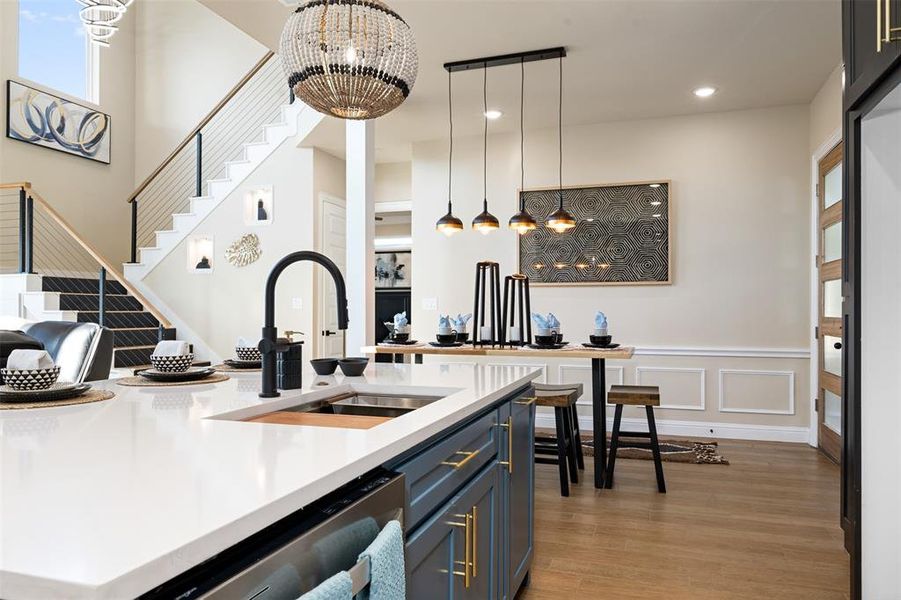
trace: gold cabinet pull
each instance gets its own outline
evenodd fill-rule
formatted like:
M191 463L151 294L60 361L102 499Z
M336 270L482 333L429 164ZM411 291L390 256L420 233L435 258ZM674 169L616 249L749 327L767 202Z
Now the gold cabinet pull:
M511 475L513 472L513 463L512 459L513 449L513 423L512 416L508 416L506 423L498 424L498 426L507 430L508 461L498 461L498 464L506 466Z
M447 524L451 526L464 528L464 561L454 561L456 565L462 565L462 571L453 570L453 575L464 577L464 586L467 590L470 587L473 570L473 551L472 528L473 518L470 513L453 515L455 518L462 519L463 522L452 521Z
M877 53L881 53L882 49L883 37L882 3L881 0L876 0L876 26L877 30L876 41L876 49ZM889 5L887 0L885 5Z
M455 452L455 455L462 455L466 457L461 460L456 462L444 461L440 464L453 467L455 469L459 469L463 468L466 464L472 460L479 454L480 450L473 451L459 451Z
M517 401L514 401L515 404L528 406L533 404L537 401L537 397L526 397L528 398L523 398Z
M471 530L472 544L472 576L474 579L477 575L478 557L477 559L478 541L478 519L477 506L473 506L471 513L472 526Z

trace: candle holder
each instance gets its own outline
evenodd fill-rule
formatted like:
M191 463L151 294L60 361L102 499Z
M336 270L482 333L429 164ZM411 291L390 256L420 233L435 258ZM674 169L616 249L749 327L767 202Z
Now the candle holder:
M532 343L530 295L529 278L522 274L516 274L505 276L502 316L501 346L521 346Z
M499 323L500 297L500 287L499 264L491 261L480 261L476 266L475 292L474 296L472 346L487 345L495 346L500 340L502 335L501 331L503 324ZM486 294L488 298L487 302L489 310L486 312ZM489 320L490 325L486 325L486 319Z

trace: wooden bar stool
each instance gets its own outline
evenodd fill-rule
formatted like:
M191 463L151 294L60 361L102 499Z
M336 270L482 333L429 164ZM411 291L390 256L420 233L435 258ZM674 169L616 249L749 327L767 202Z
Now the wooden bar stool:
M584 458L582 450L576 411L576 402L583 392L582 384L562 384L556 385L535 383L534 386L537 406L553 407L555 412L556 435L553 441L537 440L535 444L536 462L547 464L557 464L559 469L561 492L562 496L569 496L569 482L578 483L578 470L584 468ZM556 457L538 456L538 455L556 455Z
M608 489L612 488L615 463L620 436L628 437L649 438L649 446L653 454L658 489L659 493L666 493L665 483L653 408L660 405L660 395L658 386L647 386L613 385L608 394L608 403L615 406L615 414L606 474L606 485ZM648 432L632 432L620 431L622 415L624 405L644 406L647 416Z

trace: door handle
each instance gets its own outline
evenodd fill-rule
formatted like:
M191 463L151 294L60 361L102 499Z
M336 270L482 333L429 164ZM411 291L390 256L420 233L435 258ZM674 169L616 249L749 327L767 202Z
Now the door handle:
M841 342L838 342L834 343L834 347L837 351L838 350L842 349L842 344Z
M328 336L337 335L337 332L328 330L327 329L322 331L322 335L324 336Z
M881 0L877 0L876 4L877 12L877 53L882 51L883 44L890 43L901 40L901 35L895 37L895 33L901 34L901 26L897 27L892 27L892 19L891 6L892 0L884 0L884 6Z
M459 527L464 529L464 560L460 561L454 560L455 564L462 566L463 570L461 571L454 570L452 575L464 577L464 588L467 589L471 586L471 578L474 574L473 547L474 543L473 536L473 515L469 513L453 515L457 518L462 520L462 522L456 521L446 523L453 527Z
M512 416L509 416L505 423L498 424L498 427L506 429L507 437L508 460L504 461L498 461L499 465L506 466L509 474L513 474L513 462L512 458L513 450L513 423Z

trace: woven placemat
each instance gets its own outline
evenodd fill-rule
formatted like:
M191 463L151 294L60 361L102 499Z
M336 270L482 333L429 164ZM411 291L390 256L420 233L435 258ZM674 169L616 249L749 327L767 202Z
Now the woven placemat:
M230 378L224 374L215 373L205 378L192 381L170 382L155 382L140 376L129 377L125 377L115 380L117 384L125 386L136 387L168 387L194 385L201 385L226 381Z
M228 373L258 373L262 371L261 367L259 368L237 368L233 367L223 364L215 365L212 368L219 372Z
M76 397L67 399L41 402L0 402L0 410L19 409L45 408L62 406L83 404L107 400L111 399L115 397L115 393L108 390L96 389L92 389L85 393Z

